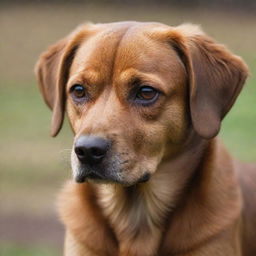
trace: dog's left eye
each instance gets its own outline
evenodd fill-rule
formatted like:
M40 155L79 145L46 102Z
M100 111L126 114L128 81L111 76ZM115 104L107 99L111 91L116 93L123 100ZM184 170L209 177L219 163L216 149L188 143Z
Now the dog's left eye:
M83 103L89 99L88 93L84 86L79 84L77 84L73 85L70 89L70 93L73 99L76 103Z
M158 98L159 94L159 92L155 89L153 87L147 86L141 86L138 90L136 94L136 101L143 104L144 103L149 104L147 103L152 103Z
M75 97L80 98L84 97L85 95L85 89L82 85L76 84L75 85L71 87L70 91Z

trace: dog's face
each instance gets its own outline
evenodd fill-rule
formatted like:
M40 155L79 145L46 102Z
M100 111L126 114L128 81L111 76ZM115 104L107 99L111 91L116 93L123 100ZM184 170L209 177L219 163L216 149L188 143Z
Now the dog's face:
M188 120L186 98L185 68L176 53L169 45L151 38L142 29L120 26L111 26L98 33L82 43L73 60L66 89L67 101L67 111L71 125L76 135L72 159L73 169L76 175L83 176L88 173L87 177L96 176L103 177L104 179L129 184L147 179L156 169L166 150L166 142L169 150L175 151L178 144L183 140L187 130ZM95 150L102 148L97 145L97 138L105 140L107 147L105 155L101 161L94 161L88 157L83 163L76 154L89 154L86 152L80 152L83 142L79 144L78 140L90 140ZM92 135L96 140L92 141Z
M116 182L129 185L148 180L157 169L158 164L165 158L170 159L181 153L193 135L208 139L216 135L219 129L221 120L230 108L239 92L245 79L246 73L246 68L240 59L230 54L225 48L212 42L199 31L193 31L191 26L172 28L161 24L128 22L85 26L51 48L47 53L42 56L37 69L42 92L48 105L53 109L53 136L57 133L61 126L65 106L70 123L75 135L74 146L72 152L72 167L75 178L79 183L88 179Z

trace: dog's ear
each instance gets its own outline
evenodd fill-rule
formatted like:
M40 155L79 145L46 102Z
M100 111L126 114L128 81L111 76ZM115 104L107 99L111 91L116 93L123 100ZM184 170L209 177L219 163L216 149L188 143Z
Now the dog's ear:
M52 46L48 48L48 50L41 55L35 67L35 71L39 85L40 90L46 103L53 111L51 129L51 135L56 136L60 130L64 119L65 105L65 87L68 79L70 66L71 66L75 53L79 46L85 35L85 31L83 29L79 29L66 38L58 42Z
M234 55L225 47L215 42L201 31L198 27L191 25L182 25L170 31L169 37L174 47L184 64L187 72L189 87L190 107L192 123L195 130L201 137L209 139L217 135L220 129L221 121L233 105L243 86L248 74L248 70L246 65L240 57Z
M61 74L59 73L61 60L64 53L64 50L67 44L67 39L63 39L52 46L48 48L48 50L41 55L36 65L35 70L40 90L46 103L50 108L53 112L51 132L51 136L56 136L61 128L63 122L64 114L64 103L63 94L58 87L58 79ZM61 106L57 106L57 102L61 102Z

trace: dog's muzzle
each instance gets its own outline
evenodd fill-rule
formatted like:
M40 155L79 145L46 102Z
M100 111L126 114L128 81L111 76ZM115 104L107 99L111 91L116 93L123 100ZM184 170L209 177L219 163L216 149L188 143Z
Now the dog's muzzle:
M139 177L131 183L124 174L126 169L123 168L124 166L123 162L127 162L127 161L119 157L117 153L112 152L112 143L110 140L92 135L88 136L83 135L77 138L74 145L74 157L77 158L71 162L73 162L72 166L74 177L76 182L81 183L85 182L87 180L91 180L103 182L113 182L122 184L127 185L146 182L149 180L150 176L149 172L146 171Z

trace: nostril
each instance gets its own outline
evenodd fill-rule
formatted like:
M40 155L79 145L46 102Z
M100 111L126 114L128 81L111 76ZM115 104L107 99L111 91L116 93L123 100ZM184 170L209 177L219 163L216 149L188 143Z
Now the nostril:
M98 147L94 147L90 148L90 153L93 157L100 158L105 156L106 152L107 151L103 149Z
M79 147L76 147L75 150L75 152L79 158L81 158L85 157L86 154L83 148Z

